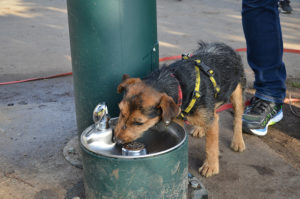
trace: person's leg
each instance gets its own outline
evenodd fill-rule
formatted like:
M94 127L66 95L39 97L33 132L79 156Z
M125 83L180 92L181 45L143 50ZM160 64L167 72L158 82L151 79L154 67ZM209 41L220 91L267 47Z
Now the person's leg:
M256 96L269 101L281 103L285 97L285 83L286 75L285 66L282 60L283 50L282 37L278 9L277 0L243 0L243 4L242 17L243 27L247 45L247 54L248 62L255 74L254 88L256 89Z
M256 89L255 97L260 100L252 100L250 107L246 109L243 118L243 127L249 128L262 129L264 132L260 135L266 135L268 122L278 113L281 111L281 105L285 97L285 93L286 89L285 85L286 73L285 66L282 60L283 50L282 36L278 8L278 0L243 0L242 19L243 26L247 47L247 55L248 63L254 72L255 76L254 88ZM269 105L267 104L272 104L265 110L260 110ZM279 121L282 117L282 112L279 120L278 117L275 122ZM271 114L274 108L276 109L275 113ZM250 123L256 120L254 126ZM261 113L261 117L256 115ZM279 110L277 110L279 105L280 106ZM261 100L266 103L262 103Z

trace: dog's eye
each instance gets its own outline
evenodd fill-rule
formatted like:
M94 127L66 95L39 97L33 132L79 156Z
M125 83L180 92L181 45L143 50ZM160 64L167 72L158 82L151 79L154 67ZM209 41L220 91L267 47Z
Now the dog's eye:
M139 126L143 125L143 123L139 122L133 122L133 124Z

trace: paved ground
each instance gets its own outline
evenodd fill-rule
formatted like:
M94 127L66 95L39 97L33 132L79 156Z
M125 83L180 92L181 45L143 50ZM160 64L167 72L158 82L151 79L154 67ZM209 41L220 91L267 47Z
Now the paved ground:
M72 82L72 77L64 77L55 79L19 84L0 86L0 198L71 198L77 196L84 198L82 178L82 170L72 166L64 159L62 150L68 141L76 135L76 128ZM232 130L232 117L230 111L222 112L220 123L221 127L220 138L220 175L207 179L200 177L197 173L197 168L201 165L204 158L204 139L190 139L189 147L190 151L189 162L190 172L199 177L208 190L210 198L300 198L300 119L293 114L287 104L284 108L285 118L281 123L270 128L268 136L261 138L245 135L246 151L240 154L231 151L229 147ZM66 4L65 0L0 0L0 82L22 79L39 76L44 76L71 71ZM158 22L158 36L160 43L160 57L175 55L194 50L198 40L213 41L223 41L236 48L245 47L240 17L241 1L237 0L221 0L217 1L201 0L184 0L180 2L173 0L157 0ZM293 0L292 4L294 11L291 15L281 14L281 18L285 48L300 49L300 0ZM285 54L284 59L286 63L289 81L289 92L294 97L300 98L299 80L300 74L299 62L300 58L298 54ZM245 66L250 88L253 78L245 59L245 54L241 53ZM299 113L299 105L292 105L293 109ZM249 96L253 91L249 89Z

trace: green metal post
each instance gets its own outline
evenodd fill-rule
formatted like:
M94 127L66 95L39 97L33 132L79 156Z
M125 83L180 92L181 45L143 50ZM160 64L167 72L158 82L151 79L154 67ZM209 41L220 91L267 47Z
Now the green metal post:
M126 73L135 77L143 77L154 69L158 67L158 50L157 33L156 10L156 0L67 0L70 39L72 62L74 91L75 95L76 113L78 133L80 135L83 130L93 123L92 118L92 112L94 107L100 102L105 101L112 117L119 116L118 104L121 99L121 95L117 94L116 90L118 85L121 81L122 75Z

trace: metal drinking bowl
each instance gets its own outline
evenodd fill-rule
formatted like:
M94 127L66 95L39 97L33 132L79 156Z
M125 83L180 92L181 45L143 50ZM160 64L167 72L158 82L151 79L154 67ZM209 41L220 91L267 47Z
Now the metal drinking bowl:
M132 158L140 158L151 157L163 154L171 151L177 148L182 145L187 138L186 134L183 128L179 125L173 122L172 122L167 126L162 122L159 123L145 132L143 136L135 141L143 144L146 150L142 150L138 153L124 151L124 147L122 152L122 146L116 144L112 142L112 130L115 126L117 122L118 118L114 118L110 120L110 128L112 129L107 129L103 132L97 130L94 125L91 126L84 131L81 136L81 144L89 151L96 154L108 157L129 159Z

